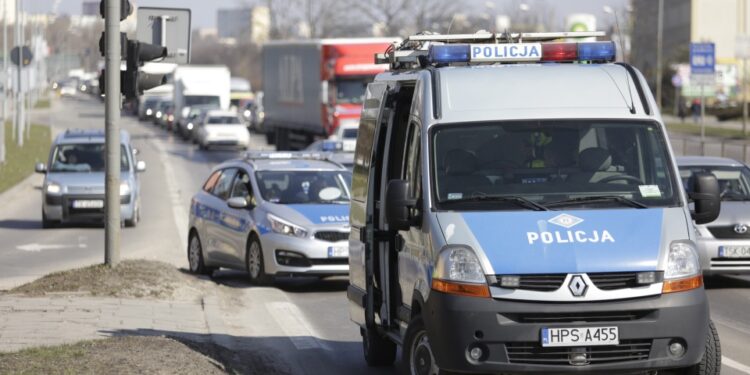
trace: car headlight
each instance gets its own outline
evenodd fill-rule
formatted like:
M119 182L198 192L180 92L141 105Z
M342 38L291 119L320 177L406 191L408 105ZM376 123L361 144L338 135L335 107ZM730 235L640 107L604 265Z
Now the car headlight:
M194 127L193 123L191 122L187 124L186 127L188 130L192 130Z
M152 109L148 108L150 109L146 109L146 112L145 110L146 115L151 116L153 113Z
M119 191L121 196L126 196L131 194L131 190L130 186L128 182L121 182Z
M464 247L450 247L441 251L433 276L441 280L454 281L468 283L486 283L486 279L480 262L472 249Z
M251 111L249 110L245 110L243 113L244 117L249 118L251 115Z
M700 274L701 270L696 250L690 243L684 242L674 242L670 245L664 277L666 279L679 279L694 276Z
M52 182L48 182L46 188L46 193L51 194L59 194L62 192L62 188L59 184Z
M272 230L277 233L303 238L307 237L307 231L303 228L285 221L273 215L269 214L268 213L267 217L271 225Z

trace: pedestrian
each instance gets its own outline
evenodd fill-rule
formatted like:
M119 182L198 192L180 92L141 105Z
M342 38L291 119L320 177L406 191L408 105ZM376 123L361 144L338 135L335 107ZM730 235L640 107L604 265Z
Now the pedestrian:
M686 111L686 103L683 102L685 101L680 100L677 105L678 107L678 116L680 119L681 123L684 123L687 114Z
M693 99L691 107L692 116L695 123L698 123L700 119L701 108L701 104L700 99L695 98L697 99Z

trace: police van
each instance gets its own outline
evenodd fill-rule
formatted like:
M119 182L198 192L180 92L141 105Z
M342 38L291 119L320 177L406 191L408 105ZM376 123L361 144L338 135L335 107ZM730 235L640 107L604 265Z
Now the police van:
M361 327L365 359L371 366L392 365L400 345L404 368L411 374L476 373L656 373L719 374L721 358L717 333L711 322L696 247L695 224L713 221L719 213L718 181L710 174L693 175L695 190L689 197L683 189L663 121L643 76L629 64L615 62L615 43L577 39L602 37L600 32L579 33L523 33L452 35L423 34L410 37L375 58L378 63L390 63L391 70L378 76L367 88L355 153L350 218L350 285L347 291L351 319Z

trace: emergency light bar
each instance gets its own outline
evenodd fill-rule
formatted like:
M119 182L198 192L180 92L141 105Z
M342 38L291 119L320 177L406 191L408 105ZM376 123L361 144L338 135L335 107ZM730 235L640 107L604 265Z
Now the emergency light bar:
M433 45L429 46L428 58L429 62L437 64L460 63L533 62L568 62L583 61L610 62L616 59L616 50L614 42L606 41L604 42L540 43L483 44L455 44Z

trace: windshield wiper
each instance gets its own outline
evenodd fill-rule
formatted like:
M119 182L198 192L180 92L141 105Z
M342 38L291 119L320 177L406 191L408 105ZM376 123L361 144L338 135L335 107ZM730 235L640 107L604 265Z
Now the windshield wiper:
M535 211L548 211L550 208L520 196L492 195L476 195L470 197L458 199L444 201L441 203L448 203L452 204L455 203L478 202L507 202L515 204L520 207Z
M595 196L581 197L547 203L547 207L555 207L573 205L584 203L615 202L639 209L649 208L644 204L622 196L614 195L603 195L601 196Z

